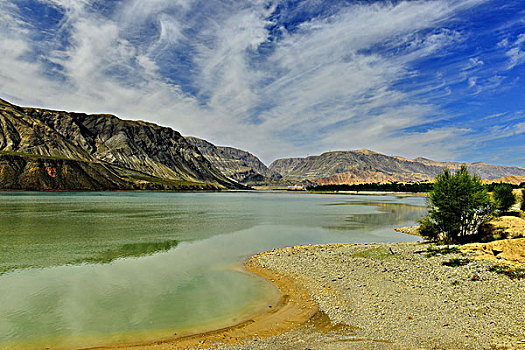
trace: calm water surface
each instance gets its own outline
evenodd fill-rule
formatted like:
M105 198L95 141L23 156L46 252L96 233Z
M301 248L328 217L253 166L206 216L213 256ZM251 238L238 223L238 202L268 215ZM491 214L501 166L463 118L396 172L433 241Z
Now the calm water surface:
M283 246L311 243L413 241L419 238L395 232L393 227L412 223L426 213L424 197L327 195L294 193L243 192L229 193L39 193L3 192L0 196L0 349L61 348L154 339L227 325L264 310L277 296L276 288L266 281L243 272L240 268L242 260L251 254Z

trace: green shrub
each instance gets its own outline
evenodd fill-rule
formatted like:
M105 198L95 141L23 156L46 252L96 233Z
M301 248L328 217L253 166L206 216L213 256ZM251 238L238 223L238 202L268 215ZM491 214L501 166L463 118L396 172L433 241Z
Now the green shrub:
M393 257L393 252L391 248L390 249L384 248L374 248L370 249L367 249L363 251L352 254L353 257L365 258L372 259L376 259L381 260Z
M438 175L428 201L428 215L420 221L420 234L431 240L447 243L464 242L479 234L479 227L490 220L492 212L490 197L484 188L479 177L470 175L466 167L462 166L454 175L449 169L445 169L442 174Z
M438 248L434 247L428 247L425 253L426 257L432 257L440 255L454 254L452 253L459 254L463 254L459 248L454 246L453 247L447 246L445 247Z
M522 196L520 209L523 211L525 211L525 189L522 189Z
M452 267L457 267L466 265L471 262L471 260L466 258L454 258L443 262L442 265Z
M495 186L493 192L493 199L495 208L499 211L502 212L508 211L516 202L516 198L513 193L513 189L512 185L504 183L500 183Z
M480 226L478 230L478 234L475 236L475 240L483 243L508 238L508 232L506 231L506 227L502 226L495 226L490 223L485 223Z
M489 271L495 272L499 274L503 274L508 276L509 278L514 279L524 279L525 277L525 268L517 267L516 268L505 265L495 265L491 267L490 266Z
M428 216L424 216L426 217L421 218L418 222L419 225L417 230L420 235L425 238L431 241L437 241L439 238L439 230L437 224Z

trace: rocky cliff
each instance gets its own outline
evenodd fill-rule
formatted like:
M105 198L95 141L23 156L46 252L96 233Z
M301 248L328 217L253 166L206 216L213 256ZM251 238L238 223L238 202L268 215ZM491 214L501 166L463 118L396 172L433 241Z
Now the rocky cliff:
M437 162L421 158L411 160L400 157L393 157L367 150L357 150L355 151L343 151L323 153L319 156L312 156L304 158L293 158L279 159L270 164L269 169L279 173L287 180L297 183L342 184L354 184L372 182L403 182L431 180L446 167L458 170L462 163L446 162ZM521 176L525 175L525 168L518 167L498 166L490 165L481 163L466 164L470 172L478 175L483 178L495 178L513 175Z
M458 169L462 164L451 162L438 162L423 158L417 158L413 160L385 155L368 150L329 152L313 157L278 159L268 167L251 153L230 147L216 146L204 140L192 137L185 138L172 129L141 121L122 120L112 115L92 115L32 108L18 107L0 99L0 189L63 190L127 190L134 189L179 190L235 188L247 188L241 185L281 187L294 184L351 184L371 182L403 182L431 180L445 168ZM525 167L496 166L479 162L467 165L469 170L483 178L490 179L511 176L525 176Z
M195 146L188 143L184 137L172 129L145 122L123 120L111 115L92 115L14 106L6 101L0 100L0 158L2 169L0 183L2 188L39 189L38 183L42 185L42 189L132 189L136 188L151 189L200 189L243 188L239 184L227 178L208 161ZM50 172L57 175L51 179L47 169L55 169ZM84 183L80 188L75 187L74 183Z
M186 137L187 141L198 148L205 158L206 158L227 177L239 182L250 186L273 185L280 185L281 175L274 171L269 170L267 166L263 163L257 157L250 153L236 148L220 146L216 146L205 140L194 137Z

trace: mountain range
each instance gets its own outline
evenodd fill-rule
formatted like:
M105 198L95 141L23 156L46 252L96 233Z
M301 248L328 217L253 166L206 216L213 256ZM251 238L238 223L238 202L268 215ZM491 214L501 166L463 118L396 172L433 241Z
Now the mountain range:
M363 150L327 152L320 155L303 158L293 158L279 159L270 164L269 169L281 174L283 178L296 183L323 184L354 184L376 182L403 182L430 181L445 168L456 170L465 164L469 172L486 179L493 179L508 176L525 176L525 168L519 167L490 165L483 162L472 163L438 162L419 157L412 160L401 157L386 155L364 149Z
M458 169L462 163L448 162L438 162L423 158L410 159L382 154L368 150L327 152L318 156L279 159L267 166L251 153L231 147L217 146L205 140L194 137L185 137L173 129L142 121L124 120L112 115L75 113L17 106L0 99L0 189L51 190L199 190L244 189L251 187L279 188L296 185L384 182L430 181L445 168ZM488 179L510 176L525 176L525 167L497 166L479 162L466 165L471 172Z
M141 189L154 190L233 189L245 187L226 177L205 158L196 147L187 142L184 137L172 129L141 121L129 121L120 119L112 115L93 115L15 106L0 99L0 188L7 189L52 190L120 190Z
M198 148L203 155L220 171L226 176L240 183L250 186L274 186L291 185L291 183L286 182L279 173L269 169L262 161L254 155L245 151L231 147L220 146L216 146L205 140L194 137L186 137L187 141Z

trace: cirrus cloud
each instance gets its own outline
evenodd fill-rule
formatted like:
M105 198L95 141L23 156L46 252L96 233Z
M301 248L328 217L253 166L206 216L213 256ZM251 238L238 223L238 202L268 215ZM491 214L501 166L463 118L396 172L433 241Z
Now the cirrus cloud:
M0 78L0 94L16 103L87 112L114 113L123 118L144 119L175 128L184 134L204 137L217 144L226 144L252 151L267 162L279 157L313 154L332 149L370 148L381 152L409 157L424 156L439 159L468 159L465 145L476 141L486 129L499 125L487 119L482 126L468 125L469 118L448 107L466 96L482 99L503 87L508 80L506 74L522 64L522 35L503 42L508 33L497 34L498 49L509 63L496 66L489 64L494 51L467 53L473 29L461 23L471 12L488 4L489 0L369 2L300 1L293 4L285 1L239 1L167 0L106 2L91 0L51 0L10 2L0 1Z

